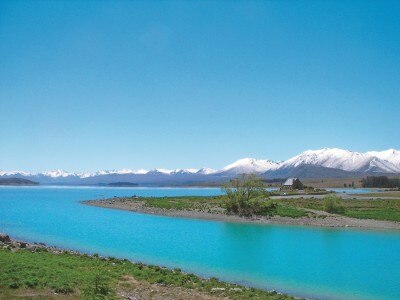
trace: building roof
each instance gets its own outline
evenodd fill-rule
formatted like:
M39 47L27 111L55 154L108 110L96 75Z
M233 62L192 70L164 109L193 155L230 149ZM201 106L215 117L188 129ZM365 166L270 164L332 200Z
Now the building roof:
M284 183L283 185L286 186L291 186L295 183L294 182L298 180L298 178L288 178Z

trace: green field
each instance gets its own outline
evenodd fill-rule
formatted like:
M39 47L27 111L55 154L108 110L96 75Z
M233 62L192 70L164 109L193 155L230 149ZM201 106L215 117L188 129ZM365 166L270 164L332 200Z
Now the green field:
M385 191L383 192L370 193L364 194L357 194L357 196L366 197L378 197L376 198L384 197L388 197L399 198L400 200L400 191Z
M400 221L400 199L383 199L375 200L353 199L346 199L341 202L345 209L342 215L362 219L370 219L394 221ZM132 201L143 201L146 206L164 209L187 210L194 210L215 213L225 213L224 206L224 202L227 196L219 196L215 197L169 197L132 199ZM312 198L284 198L272 200L277 204L275 210L271 211L270 216L274 215L295 218L313 215L305 210L308 209L323 211L323 199Z
M130 286L126 278L132 278L136 281L168 287L177 287L181 289L199 292L210 295L232 299L293 299L292 297L280 295L274 292L267 292L259 289L249 288L222 282L214 278L208 279L203 279L192 274L186 274L177 269L172 270L164 268L110 258L105 258L62 252L58 254L51 253L42 249L38 251L0 249L0 299L10 299L27 293L31 296L35 296L39 299L52 299L57 292L57 298L110 299L118 298L118 290L129 290ZM216 292L213 288L219 288Z
M342 201L342 205L344 206L345 210L343 214L345 216L362 219L371 219L393 221L400 222L400 199L395 199L385 200L383 199L377 200L347 199ZM279 202L286 205L300 209L303 208L323 211L323 199L307 198L299 198L297 199L280 199Z
M190 197L153 197L134 199L132 197L132 201L140 201L144 202L145 206L163 209L198 211L213 213L225 213L224 203L228 197L224 196L206 197L196 196L192 196ZM272 210L268 215L272 216L275 215L295 218L300 217L307 216L308 213L302 209L297 208L278 201L274 201L277 205L276 209Z
M192 210L207 211L210 209L214 209L223 206L224 201L227 197L223 196L209 197L191 196L186 196L182 197L145 197L137 199L131 199L134 201L140 201L144 202L145 206L149 207L153 207L165 209L184 210Z

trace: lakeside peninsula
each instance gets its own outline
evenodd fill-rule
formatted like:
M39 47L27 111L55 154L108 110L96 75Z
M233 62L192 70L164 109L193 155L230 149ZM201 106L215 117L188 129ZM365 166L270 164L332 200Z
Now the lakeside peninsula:
M354 196L357 200L342 201L347 209L343 214L330 213L323 210L323 198L282 197L274 200L277 204L276 209L267 215L240 216L232 214L228 214L224 208L224 196L210 197L135 197L116 197L108 199L82 201L82 203L88 205L156 215L231 222L244 222L263 224L280 224L306 226L358 228L367 229L391 229L400 230L400 199L389 199L379 200L367 199L363 196Z
M267 191L262 179L254 175L247 175L243 175L226 183L222 189L224 195L207 197L194 196L188 197L141 197L135 196L99 200L83 201L84 204L150 214L232 222L248 222L264 224L276 224L299 225L326 227L346 227L372 229L400 229L400 200L390 198L383 200L374 200L356 196L352 199L343 200L340 196L328 191L305 186L298 178L290 178L284 182L279 191ZM390 196L400 192L394 191L388 194Z
M0 178L0 186L32 186L39 185L39 183L37 182L26 179L20 178Z

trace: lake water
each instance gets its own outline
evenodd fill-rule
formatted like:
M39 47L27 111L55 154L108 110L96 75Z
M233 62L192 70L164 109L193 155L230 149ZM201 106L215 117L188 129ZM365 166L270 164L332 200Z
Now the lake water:
M383 189L375 188L327 188L327 190L336 192L337 193L342 194L340 193L349 194L362 194L375 193L384 191Z
M344 229L327 229L303 227L230 223L155 216L82 205L78 201L118 196L138 195L145 196L218 195L221 190L210 188L93 188L71 187L0 187L0 231L19 239L44 242L48 244L70 249L113 256L171 267L175 267L204 276L215 276L222 279L263 288L273 289L298 295L326 299L400 299L400 231L367 231Z

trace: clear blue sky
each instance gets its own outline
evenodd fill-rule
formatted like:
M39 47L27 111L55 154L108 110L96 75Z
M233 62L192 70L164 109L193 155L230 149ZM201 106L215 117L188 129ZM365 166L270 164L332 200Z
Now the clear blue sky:
M13 170L41 171L59 168L71 171L123 168L144 168L221 167L239 158L248 157L282 160L308 149L338 147L359 151L400 148L400 1L114 1L2 1L0 7L0 169Z

